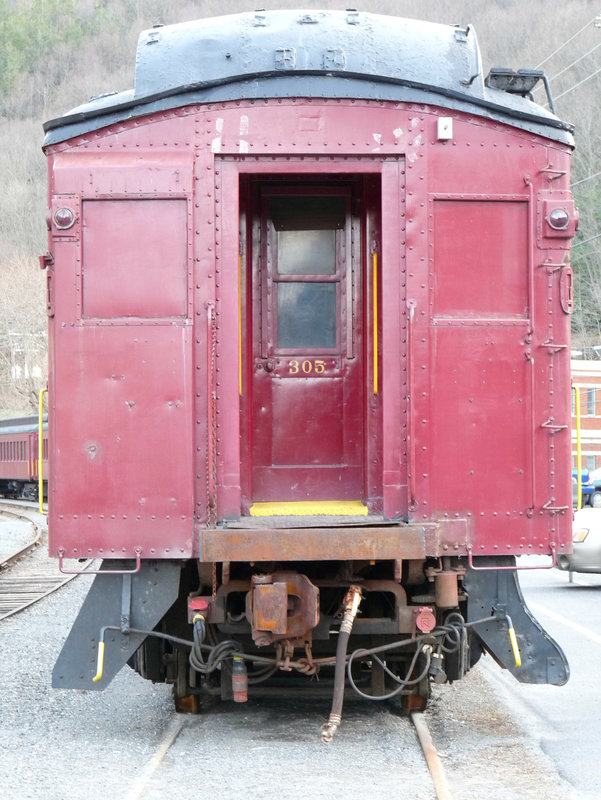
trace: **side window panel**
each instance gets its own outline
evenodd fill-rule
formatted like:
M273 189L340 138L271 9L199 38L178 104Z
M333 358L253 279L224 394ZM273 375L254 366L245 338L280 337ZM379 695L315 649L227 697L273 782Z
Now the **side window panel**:
M82 209L83 231L83 317L88 318L142 318L185 317L187 309L187 208L185 199L139 199L133 200L111 199L107 200L84 200Z
M528 205L524 201L439 199L434 201L434 316L490 318L508 317L525 318L528 314L527 286L528 264Z

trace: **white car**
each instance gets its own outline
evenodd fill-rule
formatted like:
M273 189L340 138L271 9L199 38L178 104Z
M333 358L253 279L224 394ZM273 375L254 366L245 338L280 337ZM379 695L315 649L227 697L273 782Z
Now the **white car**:
M601 573L601 508L585 507L575 512L573 526L573 553L569 555L562 554L558 558L557 565L559 569L567 571L580 572Z

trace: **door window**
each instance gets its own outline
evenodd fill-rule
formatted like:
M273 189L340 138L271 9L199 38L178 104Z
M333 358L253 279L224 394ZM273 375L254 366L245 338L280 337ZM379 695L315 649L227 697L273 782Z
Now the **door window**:
M331 349L336 347L336 284L330 283L304 282L295 281L287 283L279 283L277 290L277 349Z
M338 319L340 306L341 260L340 255L341 243L340 239L345 227L346 211L346 198L341 196L302 195L298 196L274 196L269 199L269 215L273 225L275 238L273 252L275 263L272 267L276 312L275 350L336 350L339 343Z

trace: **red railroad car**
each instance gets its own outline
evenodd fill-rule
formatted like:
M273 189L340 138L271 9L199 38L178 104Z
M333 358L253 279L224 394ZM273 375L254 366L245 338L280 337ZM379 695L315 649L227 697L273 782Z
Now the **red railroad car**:
M0 494L6 497L36 500L39 494L39 422L36 416L0 420ZM44 494L46 497L46 477L48 473L48 436L46 420L44 421L42 439L42 476L44 483Z
M568 252L578 219L569 193L571 127L532 101L529 94L543 73L494 69L485 80L474 30L348 11L259 12L156 28L140 35L133 91L99 97L45 125L49 176L48 310L50 319L50 553L61 558L101 557L103 564L54 670L55 686L103 688L127 660L145 677L174 684L177 707L195 709L204 691L241 698L274 675L327 673L336 663L334 721L323 737L335 730L346 663L350 682L365 696L401 695L409 706L426 702L431 680L460 679L485 649L523 681L562 684L569 677L564 655L524 607L515 571L516 555L569 553L571 536L569 345L572 276Z

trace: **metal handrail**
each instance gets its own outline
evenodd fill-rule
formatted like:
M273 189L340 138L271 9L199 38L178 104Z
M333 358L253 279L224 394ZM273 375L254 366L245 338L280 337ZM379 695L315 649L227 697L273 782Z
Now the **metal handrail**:
M415 300L409 299L407 303L407 361L408 385L407 389L408 405L408 428L409 432L408 453L408 478L409 500L411 509L415 509L417 505L416 492L416 481L415 412L414 383L414 321L416 304Z
M551 563L533 565L529 566L508 565L479 567L474 564L473 545L467 545L467 550L468 564L469 568L475 571L523 571L534 570L551 569L557 565L557 551L555 543L551 542L549 545L549 553L525 553L519 555L543 555L551 557Z
M59 563L59 570L62 574L71 575L87 574L98 575L125 575L139 573L141 568L142 547L138 546L134 548L136 563L134 569L99 569L91 570L87 568L81 569L67 569L63 568L65 556L65 550L62 546L57 550L57 555Z
M378 365L378 270L377 253L374 249L373 256L372 288L373 294L373 309L372 313L373 317L373 394L378 395L379 380Z

